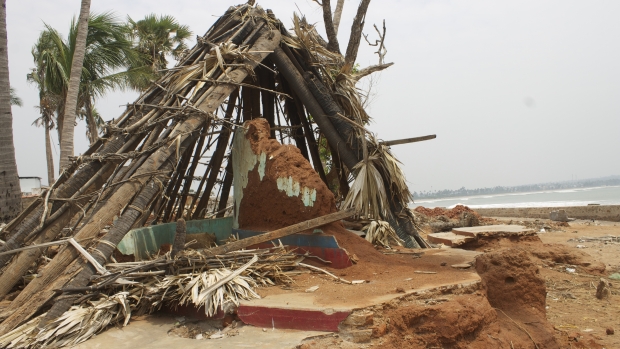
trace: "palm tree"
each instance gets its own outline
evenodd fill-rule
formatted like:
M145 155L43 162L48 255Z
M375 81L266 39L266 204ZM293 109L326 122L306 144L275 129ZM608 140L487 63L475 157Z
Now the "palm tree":
M51 142L50 132L55 126L55 120L54 115L52 110L51 114L46 106L38 106L41 110L41 116L34 121L32 125L39 127L44 127L45 131L45 137L46 155L48 178L48 185L52 185L55 181L54 174L54 167L52 151ZM44 101L42 104L46 103L48 101Z
M46 159L47 163L48 185L52 185L55 181L55 175L52 151L51 142L50 131L54 129L56 122L55 113L58 109L60 97L50 92L45 83L45 76L47 60L44 59L46 50L54 50L53 42L50 40L49 33L40 36L37 42L34 46L31 52L37 66L30 74L27 74L27 81L36 85L39 92L39 99L40 103L38 107L41 114L32 124L38 127L44 127L45 131Z
M11 98L9 78L8 53L6 22L6 1L2 0L0 8L0 222L8 222L17 216L21 211L21 191L17 169L13 139L11 103Z
M188 26L179 24L174 17L167 15L158 16L154 14L150 14L143 19L136 22L132 18L128 17L128 29L132 40L134 40L137 50L148 57L150 65L155 72L166 69L168 63L167 56L171 56L178 60L185 53L187 49L186 41L192 34Z
M67 125L64 118L66 114L66 103L70 85L68 73L71 69L79 31L75 21L72 22L68 37L64 39L58 31L47 25L33 48L33 55L36 67L28 78L41 87L40 99L49 95L56 96L56 107L58 135L61 145L66 140L73 142L72 129L70 134L66 127L73 129L76 117L87 122L87 133L91 143L97 140L99 126L103 125L103 120L96 111L95 105L96 99L110 90L134 87L141 87L153 77L145 57L138 53L128 39L125 25L109 12L101 14L92 14L88 22L88 34L86 38L86 48L82 66L76 106L72 121ZM36 75L39 82L33 80ZM61 160L63 155L61 146Z
M74 42L74 48L65 102L65 106L62 124L63 129L62 136L60 140L60 163L59 167L61 172L69 166L70 162L69 157L74 155L74 126L76 115L76 111L78 104L78 96L80 89L84 58L86 51L87 36L90 11L90 0L81 0L81 8L78 22L76 39Z
M56 121L55 113L59 105L58 97L50 93L46 92L44 83L42 85L42 77L36 74L36 70L27 76L28 81L36 84L39 89L40 104L37 108L40 110L41 116L34 121L32 125L39 127L44 127L45 131L46 160L47 164L48 183L51 187L55 180L55 175L52 151L50 131L54 129Z

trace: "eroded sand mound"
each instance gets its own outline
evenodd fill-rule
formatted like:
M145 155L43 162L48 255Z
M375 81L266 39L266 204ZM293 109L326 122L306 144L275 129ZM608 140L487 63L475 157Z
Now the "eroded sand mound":
M553 349L561 347L554 337L554 329L546 320L546 291L544 281L541 277L536 266L527 252L519 249L505 249L478 256L476 263L476 269L482 280L480 289L474 292L456 289L445 293L427 294L421 298L405 298L393 301L372 309L374 313L374 323L372 327L371 347L391 349L422 348L484 349L489 348ZM347 342L345 334L344 338L331 337L306 341L301 347L305 349L326 348L336 348L343 349L365 347L370 345Z
M512 312L513 309L530 308L544 314L546 303L546 290L544 280L540 277L538 268L529 257L526 251L519 249L507 249L478 256L476 260L476 269L482 280L483 286L486 290L488 300L492 306Z
M604 263L596 261L591 256L584 252L563 244L548 244L543 243L538 235L527 235L523 236L505 236L501 237L491 236L480 237L474 241L462 245L461 248L470 250L483 251L488 251L491 249L503 249L518 248L527 251L535 260L541 260L555 264L561 264L583 268L587 272L601 275L605 273L606 267Z
M501 331L496 312L483 295L480 293L475 295L465 295L434 306L416 305L393 309L386 312L384 316L390 318L389 334L385 336L381 348L453 348L466 349L499 348L501 341L497 339Z
M461 205L457 205L452 209L446 209L438 207L431 209L421 206L416 207L414 210L416 212L424 215L430 218L442 216L452 219L457 219L461 217L463 213L468 213L473 215L478 218L480 218L479 214L473 210L466 206Z

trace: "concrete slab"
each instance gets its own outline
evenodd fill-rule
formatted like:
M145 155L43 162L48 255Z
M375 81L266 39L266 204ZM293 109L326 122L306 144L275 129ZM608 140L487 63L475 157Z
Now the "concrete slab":
M304 338L327 334L327 332L274 329L270 326L264 329L251 326L242 326L238 328L238 335L219 339L205 339L201 340L182 338L172 335L168 335L168 331L173 327L176 321L174 317L152 315L138 320L132 320L130 324L123 328L112 328L83 343L72 348L79 349L105 349L109 348L122 349L134 349L138 348L163 349L177 348L194 349L223 349L246 348L269 349L291 349L299 345Z
M389 302L394 299L414 295L420 295L437 292L444 292L458 289L477 288L480 282L479 276L475 273L468 273L466 276L455 282L431 285L409 290L404 290L404 293L379 295L373 298L361 299L352 304L336 306L323 306L316 303L312 294L296 293L274 295L257 300L242 303L238 310L238 316L243 322L259 327L267 327L273 324L286 328L293 326L300 322L307 323L316 323L315 317L317 313L339 317L340 321L332 323L325 323L324 326L330 326L327 330L334 332L338 331L338 324L348 316L354 309L361 309ZM295 321L286 321L291 319Z
M458 246L474 239L473 237L466 236L462 235L458 235L452 232L444 232L440 233L432 233L427 235L427 239L430 243L439 244L443 244L447 246L453 247Z
M457 271L451 268L446 269L437 262L437 267L433 273L445 273L454 274L451 281L434 281L433 275L426 275L414 274L416 269L412 268L412 274L417 276L415 287L409 288L405 287L398 293L394 292L386 293L378 283L383 281L373 281L360 284L348 285L341 284L339 292L344 296L340 299L336 299L322 296L323 289L334 284L333 280L316 279L316 284L320 286L317 292L307 293L302 290L289 291L273 294L268 294L262 298L249 301L242 301L238 309L238 316L245 323L260 327L271 327L273 323L278 328L298 328L302 324L308 329L318 329L337 332L339 324L354 310L361 309L389 302L397 298L455 289L472 288L477 288L480 282L480 278L475 272L463 271ZM432 254L437 261L448 260L458 263L471 263L479 252L458 249L447 248L436 251Z
M530 233L534 233L534 230L518 225L490 225L486 226L466 227L458 228L454 228L452 231L453 234L471 237L487 236L494 235L525 235Z

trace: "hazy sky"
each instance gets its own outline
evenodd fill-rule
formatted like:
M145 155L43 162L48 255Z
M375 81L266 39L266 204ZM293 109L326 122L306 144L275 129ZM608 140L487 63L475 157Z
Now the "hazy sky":
M424 1L372 0L364 32L374 34L371 24L387 20L387 60L396 64L377 76L376 95L368 111L374 119L371 130L384 140L436 134L437 139L420 143L396 146L392 149L403 163L407 178L413 190L470 188L555 181L620 174L620 1ZM13 108L15 143L20 176L42 176L46 182L44 130L30 125L38 116L36 87L27 84L26 75L33 66L30 51L45 22L66 35L72 16L79 12L80 0L28 1L8 0L7 17L11 84L24 102L24 106ZM124 20L126 14L137 20L149 13L169 14L190 27L196 35L202 35L233 1L153 0L92 0L91 10L95 12L113 11ZM270 8L288 27L294 11L301 11L313 22L322 22L322 13L317 4L307 0L293 1L257 1L263 8ZM131 92L116 92L97 102L97 107L106 120L119 116L123 109L119 106L133 101L138 94ZM358 5L358 0L346 0L339 38L342 51L346 49L351 22ZM358 62L363 66L378 63L373 49L362 43ZM84 124L76 128L76 153L87 149ZM54 130L55 157L58 161L57 137Z

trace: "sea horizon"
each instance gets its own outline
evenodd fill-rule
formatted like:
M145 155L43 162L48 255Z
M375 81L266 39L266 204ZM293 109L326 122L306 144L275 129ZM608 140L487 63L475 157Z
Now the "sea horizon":
M410 207L414 208L418 206L452 208L457 205L463 205L473 208L499 208L504 207L508 208L527 207L555 207L578 206L586 206L594 204L603 205L620 205L620 186L598 186L600 187L577 188L538 191L528 192L506 193L487 195L478 195L416 200L414 197L414 202Z

